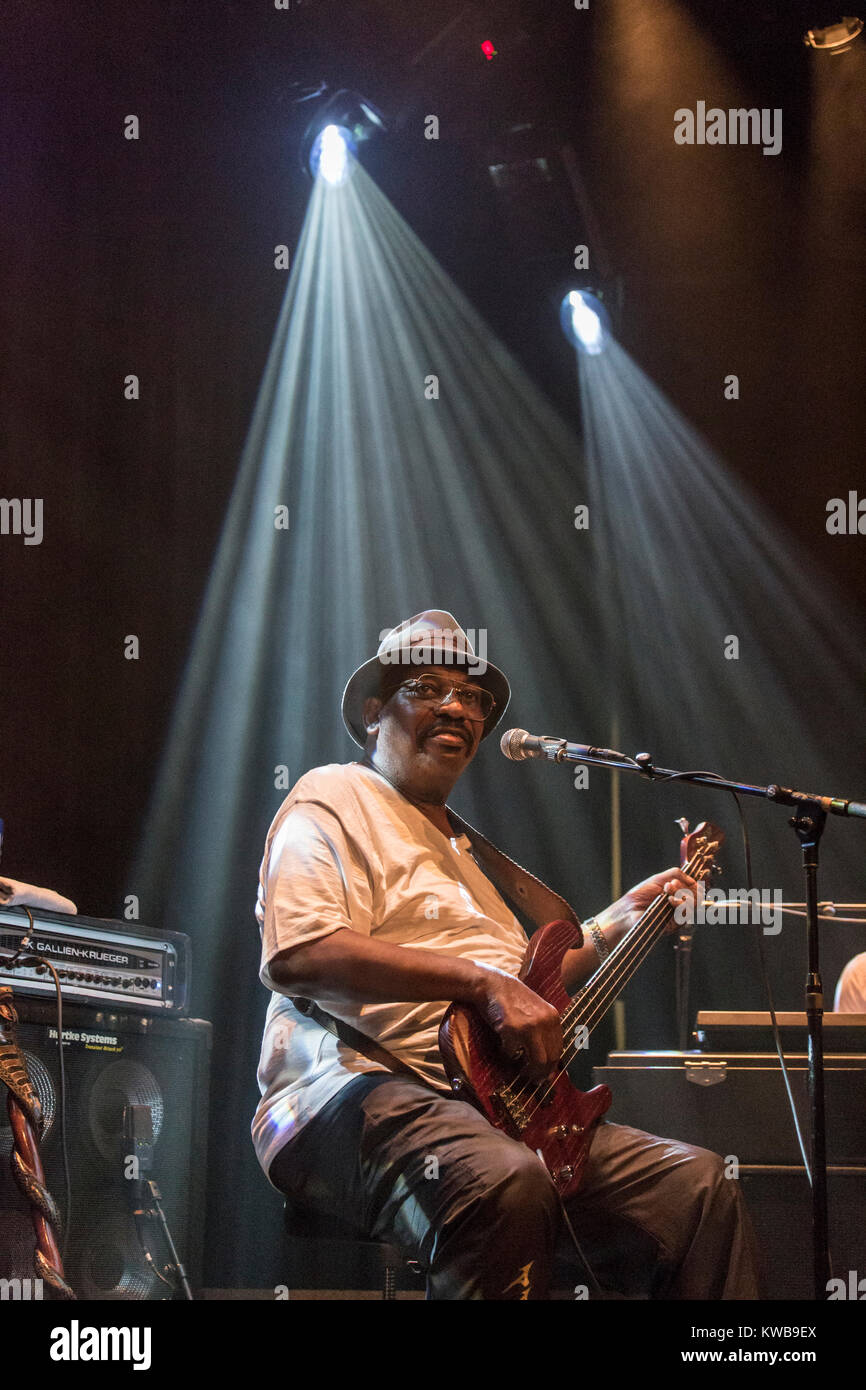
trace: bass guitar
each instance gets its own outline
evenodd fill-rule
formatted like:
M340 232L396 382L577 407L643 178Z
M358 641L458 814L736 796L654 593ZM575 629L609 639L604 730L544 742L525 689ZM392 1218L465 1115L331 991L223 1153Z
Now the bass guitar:
M454 1093L474 1104L494 1126L537 1151L564 1200L579 1188L598 1121L611 1105L611 1091L603 1084L584 1094L573 1085L566 1070L580 1048L586 1046L590 1030L599 1022L671 922L677 905L665 894L659 894L576 995L568 996L562 981L562 962L566 951L581 944L575 925L563 920L552 921L533 934L518 978L559 1011L564 1046L554 1075L538 1080L530 1078L520 1063L506 1059L496 1033L471 1006L454 1002L445 1013L439 1032L439 1048ZM723 831L704 821L693 832L685 834L681 843L682 869L695 880L705 880L713 869L714 855L724 840Z

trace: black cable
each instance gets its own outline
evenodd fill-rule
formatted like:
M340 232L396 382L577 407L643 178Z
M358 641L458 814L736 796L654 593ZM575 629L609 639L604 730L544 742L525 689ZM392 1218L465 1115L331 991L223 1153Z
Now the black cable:
M797 1140L810 1186L812 1182L811 1167L807 1157L800 1121L792 1091L785 1058L783 1053L773 997L764 952L760 922L754 921L755 937L764 988L767 997L774 1043L781 1070ZM745 813L738 794L732 788L728 788L736 803L742 830L747 889L750 894L753 889L753 880L751 850Z
M787 1066L782 1047L775 1007L764 952L760 920L753 923L763 985L767 999L773 1038L797 1141L809 1185L813 1187L813 1176L803 1137L800 1120L792 1090ZM736 790L730 786L722 788L733 796L739 815L742 835L748 893L753 892L752 857L747 822L742 804ZM650 765L639 767L643 775L653 780L670 781L698 777L712 781L726 781L720 774L704 771L661 774ZM634 765L636 760L622 754L624 761ZM832 1259L829 1266L832 1274Z
M760 921L751 924L756 928L756 942L763 984L767 999L774 1043L786 1091L796 1137L809 1184L812 1185L812 1174L804 1143L800 1121L781 1044L781 1040L761 936ZM740 820L748 893L753 891L752 860L748 828L743 806L736 790L731 787L724 787L734 798ZM714 781L726 781L720 774L706 771L693 771L665 774L660 774L653 768L641 768L645 775L655 780L670 781L699 776Z
M178 1284L165 1277L164 1273L160 1271L148 1242L150 1233L149 1226L143 1223L154 1221L154 1213L148 1209L140 1193L134 1206L133 1217L138 1241L146 1264L153 1275L171 1290L172 1297L177 1294Z
M596 1295L603 1296L603 1291L593 1270L579 1242L565 1204L560 1194L560 1200L561 1212L570 1237L580 1259L586 1270Z

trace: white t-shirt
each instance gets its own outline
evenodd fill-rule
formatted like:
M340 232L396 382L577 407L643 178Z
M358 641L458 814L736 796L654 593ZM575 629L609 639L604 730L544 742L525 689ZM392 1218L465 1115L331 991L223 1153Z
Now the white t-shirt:
M270 826L261 868L256 915L262 934L261 980L270 988L267 966L281 950L347 928L386 942L466 957L518 975L528 942L522 927L472 857L467 837L448 838L376 771L356 763L316 768L297 781ZM287 996L273 991L267 1013L258 1076L261 1098L252 1123L253 1144L266 1175L276 1154L346 1084L359 1074L386 1069L351 1049L294 1008ZM438 1088L449 1090L438 1050L438 1028L449 1001L345 1005L319 994L317 1004L376 1040Z
M837 985L834 1007L835 1012L866 1013L866 953L861 953L849 960L843 970Z

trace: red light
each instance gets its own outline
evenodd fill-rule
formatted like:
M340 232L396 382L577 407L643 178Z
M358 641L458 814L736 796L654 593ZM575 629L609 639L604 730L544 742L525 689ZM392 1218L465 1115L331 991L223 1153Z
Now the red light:
M491 41L488 40L481 43L481 49L488 61L492 60L493 57L496 56L497 51Z

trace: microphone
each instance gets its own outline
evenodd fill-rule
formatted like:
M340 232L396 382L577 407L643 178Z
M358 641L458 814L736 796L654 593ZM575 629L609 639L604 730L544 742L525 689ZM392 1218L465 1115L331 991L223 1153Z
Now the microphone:
M618 761L626 761L625 755L615 750L569 742L564 739L549 735L535 736L522 729L515 728L507 731L501 736L500 747L503 756L513 761L542 758L558 762L580 762L586 759L612 759Z
M554 758L559 749L565 746L565 741L551 736L533 736L523 729L513 728L503 734L500 741L500 748L503 755L510 760L519 761L535 758Z

